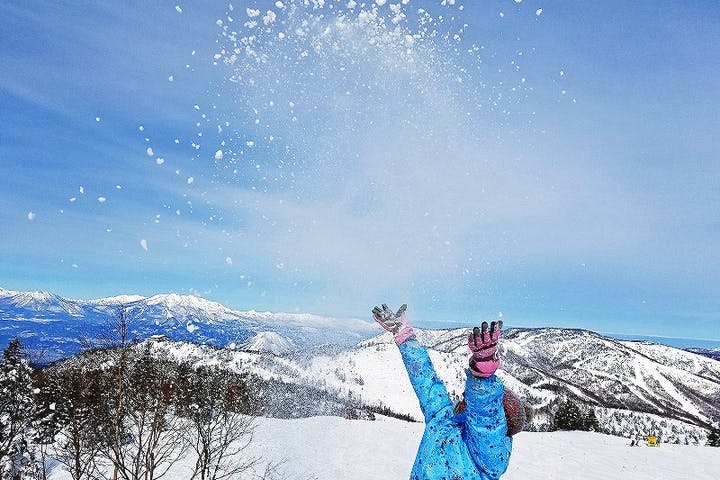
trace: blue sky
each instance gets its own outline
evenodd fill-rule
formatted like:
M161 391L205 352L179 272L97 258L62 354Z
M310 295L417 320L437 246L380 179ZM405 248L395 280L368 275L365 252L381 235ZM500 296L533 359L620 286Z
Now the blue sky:
M720 80L720 5L710 1L471 1L348 2L226 2L204 1L46 2L27 0L0 3L4 24L0 37L0 169L0 286L14 290L46 290L79 299L123 294L192 293L238 308L367 318L372 304L408 302L415 324L432 327L470 325L499 315L510 325L579 327L605 332L720 339Z

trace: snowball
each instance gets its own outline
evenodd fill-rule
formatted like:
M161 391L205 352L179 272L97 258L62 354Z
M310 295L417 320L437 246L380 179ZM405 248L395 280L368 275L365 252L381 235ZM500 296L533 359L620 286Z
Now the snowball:
M171 75L169 76L168 77L168 81L172 82L174 81L174 77L175 76Z
M140 242L141 247L146 251L148 251L148 244L146 239L141 239Z
M217 150L214 156L215 160L222 160L223 158L223 154L222 150Z
M153 148L149 147L146 150L146 154L149 156L153 156L154 154Z
M178 4L177 6L176 4L175 9L178 13L182 13L183 10L182 9Z
M544 9L540 8L538 9L537 9L535 13L536 13L536 16L540 16L543 12L543 10Z
M187 180L187 184L189 185L193 183L194 181L194 177L188 177Z
M165 158L159 157L157 158L156 159L156 163L157 165L161 165L164 164L165 160L163 159Z
M99 117L95 117L95 121L98 122L102 121L101 120L101 118Z
M27 219L31 221L35 220L36 216L36 214L34 212L30 211L27 215Z
M138 127L139 131L144 131L144 127L145 126L141 125Z

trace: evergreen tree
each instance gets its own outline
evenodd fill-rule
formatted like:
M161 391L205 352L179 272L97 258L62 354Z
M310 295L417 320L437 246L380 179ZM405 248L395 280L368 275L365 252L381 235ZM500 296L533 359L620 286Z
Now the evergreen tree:
M559 406L554 417L555 427L560 430L583 430L583 415L578 405L570 400L564 400Z
M35 404L33 396L32 371L23 357L23 347L18 339L13 339L4 351L0 365L0 478L4 479L19 480L36 470L35 452L32 423L35 416Z
M53 444L54 458L64 465L73 480L82 480L88 478L96 478L96 456L103 440L98 422L102 411L100 399L101 385L98 372L92 371L83 371L76 367L60 366L46 370L35 382L40 389L36 435L40 444Z
M582 430L588 431L599 432L601 431L600 425L595 413L595 410L590 406L588 413L583 417L583 421Z
M707 445L709 446L716 447L720 447L720 428L716 427L715 427L710 430L710 431L707 436Z

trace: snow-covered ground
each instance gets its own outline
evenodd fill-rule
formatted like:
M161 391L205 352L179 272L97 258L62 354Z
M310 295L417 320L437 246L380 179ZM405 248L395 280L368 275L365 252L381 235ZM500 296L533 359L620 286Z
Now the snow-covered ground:
M261 457L266 461L284 462L280 478L303 480L365 480L369 479L400 480L408 479L423 428L422 424L384 418L373 421L347 420L337 417L314 417L288 420L260 418L249 455ZM556 479L611 480L716 479L720 467L720 448L663 444L659 447L630 447L628 439L587 432L558 432L542 433L524 432L516 436L510 466L502 480L541 480ZM180 479L188 478L193 459L189 457L175 467L167 478ZM55 480L67 480L70 476L56 469L50 479Z
M257 431L255 449L271 460L286 459L285 469L302 477L315 477L319 480L352 480L369 479L404 480L408 478L424 425L383 418L375 422L346 420L334 417L316 417L296 420L262 419ZM671 445L663 444L659 447L630 447L628 439L587 432L555 432L545 433L523 432L516 437L510 465L502 480L595 479L601 480L660 479L716 479L720 466L720 448Z

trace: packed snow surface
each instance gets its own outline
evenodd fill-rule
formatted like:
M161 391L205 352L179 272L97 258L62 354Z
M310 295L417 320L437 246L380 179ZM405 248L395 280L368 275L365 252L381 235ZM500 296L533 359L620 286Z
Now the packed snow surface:
M346 420L338 417L313 417L302 419L287 420L260 418L248 456L259 456L265 461L284 462L281 468L288 478L326 480L365 480L369 479L408 480L424 425L379 417L377 421ZM698 480L715 479L720 467L720 448L672 445L663 444L659 447L630 447L627 439L586 432L561 432L539 433L522 432L515 437L513 452L508 470L501 480L528 480L567 479L602 480L688 479ZM188 478L195 459L189 455L173 468L168 478ZM50 480L67 480L70 476L58 468L53 471Z

